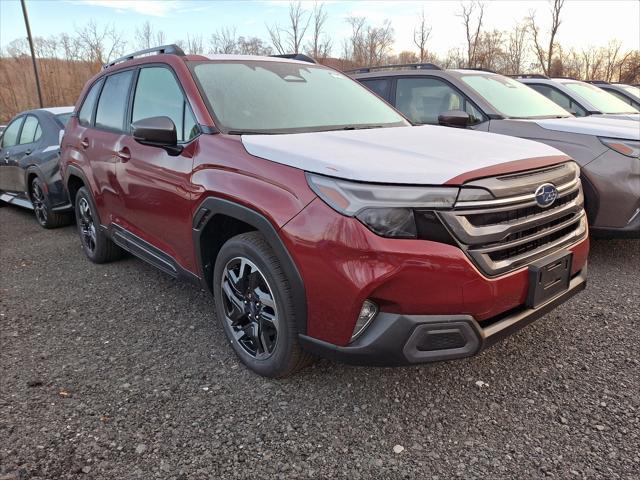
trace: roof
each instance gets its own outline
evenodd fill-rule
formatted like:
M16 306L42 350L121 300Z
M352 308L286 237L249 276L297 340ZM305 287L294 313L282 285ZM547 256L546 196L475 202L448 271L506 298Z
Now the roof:
M72 106L65 106L61 107L50 107L39 109L36 110L46 111L55 115L70 113L74 111L74 107Z
M311 63L309 62L279 57L252 55L226 54L207 54L198 56L215 61L254 61L286 63L294 63L308 65Z

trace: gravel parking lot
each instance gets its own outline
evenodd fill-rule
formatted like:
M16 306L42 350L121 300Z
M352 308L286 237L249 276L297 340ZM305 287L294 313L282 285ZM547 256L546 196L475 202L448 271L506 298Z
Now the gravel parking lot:
M0 208L0 377L0 479L133 478L191 479L210 478L420 478L570 478L637 479L640 468L640 283L640 241L593 241L587 291L505 342L473 359L408 368L388 369L351 367L323 360L293 378L277 381L261 379L240 366L213 315L212 299L207 293L172 279L133 257L100 267L85 260L73 226L48 232L38 227L30 212L8 207Z

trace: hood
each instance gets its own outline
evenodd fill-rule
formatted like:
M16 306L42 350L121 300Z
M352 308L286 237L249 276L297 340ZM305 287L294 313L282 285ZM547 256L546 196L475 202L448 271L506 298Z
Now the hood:
M529 120L537 124L544 129L571 133L636 140L640 140L640 122L632 120L613 119L602 116L588 116L577 118L572 117L568 118Z
M632 120L640 122L640 113L621 113L617 114L596 114L595 116L603 118L613 119Z
M340 131L269 135L243 135L241 139L246 150L252 155L310 172L364 182L406 184L425 184L438 185L469 172L490 168L492 174L506 173L518 168L512 164L501 169L500 164L544 157L554 157L556 164L559 158L568 159L564 154L552 147L536 142L503 135L437 126L416 126ZM520 170L532 167L521 166Z

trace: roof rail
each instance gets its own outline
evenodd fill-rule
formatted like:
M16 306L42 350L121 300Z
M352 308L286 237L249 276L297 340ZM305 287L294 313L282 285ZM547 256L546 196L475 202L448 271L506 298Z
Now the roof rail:
M459 67L461 68L457 68L457 70L479 71L489 73L498 74L498 73L492 70L483 68L475 67Z
M609 84L611 83L603 80L590 80L586 82L592 84Z
M394 64L377 66L373 66L363 67L355 69L349 70L344 71L344 73L368 73L372 71L390 69L400 69L404 68L411 69L441 70L440 67L432 63L411 63L407 64Z
M153 54L171 54L181 56L185 55L184 51L178 46L174 44L164 45L138 51L132 53L118 58L104 65L102 69L106 69L119 63L134 59L134 58Z
M317 63L316 60L309 56L304 54L298 53L296 54L284 54L270 55L270 57L284 58L287 59L302 61L315 64Z
M549 77L545 75L541 74L516 74L512 75L507 75L508 77L517 78L521 78L525 79L529 78L530 79L549 79Z

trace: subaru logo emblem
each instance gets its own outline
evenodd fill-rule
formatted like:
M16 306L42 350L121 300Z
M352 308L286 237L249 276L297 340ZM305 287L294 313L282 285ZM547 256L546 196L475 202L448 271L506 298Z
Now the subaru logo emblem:
M556 187L549 183L540 185L535 192L535 198L536 202L540 207L545 208L551 206L555 201L558 195Z

